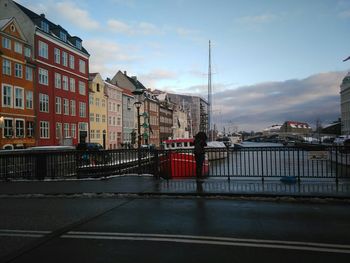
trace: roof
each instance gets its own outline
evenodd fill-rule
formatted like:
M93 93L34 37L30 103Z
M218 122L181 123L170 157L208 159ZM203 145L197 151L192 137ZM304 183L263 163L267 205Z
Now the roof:
M134 96L132 92L129 90L124 88L120 88L122 89L122 93L133 97Z
M310 127L307 123L294 121L286 121L286 125L287 125L293 128L310 128Z
M18 3L14 1L13 1L21 10L23 12L31 19L34 24L38 25L38 22L44 20L49 24L50 32L51 36L55 36L58 40L63 42L67 44L71 47L77 50L86 54L86 55L90 55L89 54L86 49L82 46L81 50L79 49L68 40L70 39L74 39L79 38L77 39L81 40L79 37L75 36L71 36L66 29L60 26L55 24L46 18L45 15L39 15L25 7ZM67 42L62 41L52 30L53 29L59 29L65 31L66 34L67 32ZM41 30L39 26L38 28Z
M0 22L0 29L6 25L7 25L8 22L11 21L11 18L7 18L9 19L1 19Z

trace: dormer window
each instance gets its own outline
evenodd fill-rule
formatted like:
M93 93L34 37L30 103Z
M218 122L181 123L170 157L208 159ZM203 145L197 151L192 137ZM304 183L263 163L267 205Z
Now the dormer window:
M59 36L62 41L66 42L67 40L67 34L65 32L61 31L60 32L60 36Z
M76 40L76 46L80 51L82 48L82 42L78 40Z
M41 21L41 28L44 32L49 33L49 24L45 21Z

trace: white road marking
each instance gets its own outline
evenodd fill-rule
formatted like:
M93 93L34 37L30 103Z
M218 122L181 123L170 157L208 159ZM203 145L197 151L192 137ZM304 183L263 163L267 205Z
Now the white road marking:
M272 248L296 250L301 250L322 252L343 253L350 253L350 245L335 244L293 241L273 240L247 239L237 238L203 236L181 235L151 234L137 233L120 233L98 232L88 232L73 231L61 236L63 238L88 239L123 240L140 241L169 242L199 244L214 245L235 246L255 247L262 248Z
M39 238L37 237L42 237L45 235L50 233L50 231L46 231L28 230L18 230L4 229L0 229L0 236L4 236L21 237L34 237Z

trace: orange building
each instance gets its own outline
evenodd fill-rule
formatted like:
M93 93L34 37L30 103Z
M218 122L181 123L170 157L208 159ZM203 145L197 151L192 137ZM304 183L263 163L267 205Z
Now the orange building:
M0 96L0 116L1 120L0 139L0 149L5 149L26 148L35 145L35 139L34 128L35 124L34 97L34 86L35 66L32 59L32 49L22 32L15 18L9 18L0 20L0 63L1 67L0 78L0 87L1 91Z

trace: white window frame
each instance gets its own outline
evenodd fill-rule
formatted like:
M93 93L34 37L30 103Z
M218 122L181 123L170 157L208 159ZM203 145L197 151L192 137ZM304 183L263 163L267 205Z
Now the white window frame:
M85 74L86 72L86 62L83 60L79 59L79 72L80 72Z
M38 43L38 56L43 58L48 59L48 44L39 40Z
M24 109L24 88L19 87L15 86L14 89L14 108L19 109ZM17 97L17 91L20 91L19 97Z
M62 89L68 91L69 89L68 77L64 75L62 75Z
M3 135L3 139L4 137L8 138L12 138L14 135L13 124L14 126L14 119L12 118L4 118L4 122ZM7 123L8 125L8 122L11 122L11 126L6 126Z
M23 52L23 45L20 43L16 41L15 40L14 47L14 51L17 53L22 54Z
M81 81L79 81L79 94L84 95L86 95L86 86L85 82Z
M75 69L75 59L74 55L71 55L70 53L69 58L69 66L71 69Z
M61 54L60 49L56 48L54 48L54 62L58 64L60 64L60 60Z
M1 90L2 98L2 102L1 100L2 107L11 108L13 107L13 86L9 85L4 83L3 85L2 83L2 92ZM6 88L9 88L9 94L6 93L6 97L5 94L5 86L7 91L8 89ZM7 98L6 101L4 101L5 97Z
M24 53L25 57L26 57L30 58L31 56L31 49L28 47L24 47Z
M74 100L70 100L70 108L71 116L76 116L76 101Z
M70 91L73 92L75 92L76 91L75 86L75 82L76 84L75 78L70 78L70 85L69 83L70 87Z
M11 41L10 39L3 36L2 39L2 47L10 50L12 49L11 46Z
M26 80L31 81L33 81L33 69L31 67L25 66L26 73L26 77L25 75Z
M23 65L19 63L15 63L15 69L14 67L15 71L15 77L19 78L23 78Z
M26 108L29 109L33 109L33 91L27 90L26 93Z
M79 102L79 117L84 118L86 117L86 103L82 102Z
M40 121L40 138L43 139L49 139L50 137L50 125L49 121Z
M64 138L71 138L70 133L70 127L69 123L64 123L64 129L63 127L64 131Z
M39 84L45 85L48 86L48 70L41 68L39 68L38 71L39 80Z
M62 123L58 122L57 121L55 128L55 133L56 133L55 135L56 139L60 139L61 136L59 135L62 135Z
M67 67L68 65L68 56L67 52L63 51L62 52L62 65Z
M55 97L55 113L57 114L61 114L62 112L62 102L61 97Z
M65 98L63 100L63 111L64 115L69 115L69 105L70 107L69 103L69 100Z
M32 138L34 135L34 121L27 121L26 124L26 135L28 138Z
M56 72L55 75L55 88L60 89L61 89L62 82L61 81L61 74L60 74Z
M24 119L20 119L16 118L14 122L15 124L15 138L25 138L25 121ZM17 122L20 122L24 125L18 129L17 124ZM21 132L23 133L18 134L18 132L22 131Z
M42 112L49 113L49 97L48 95L43 93L39 93L39 111Z
M11 76L12 67L11 63L12 65L11 61L3 58L2 67L3 67L2 72L3 74Z
M77 124L73 123L71 125L71 137L75 139L76 137L77 139L76 134L76 129L77 131L76 126L76 125Z

